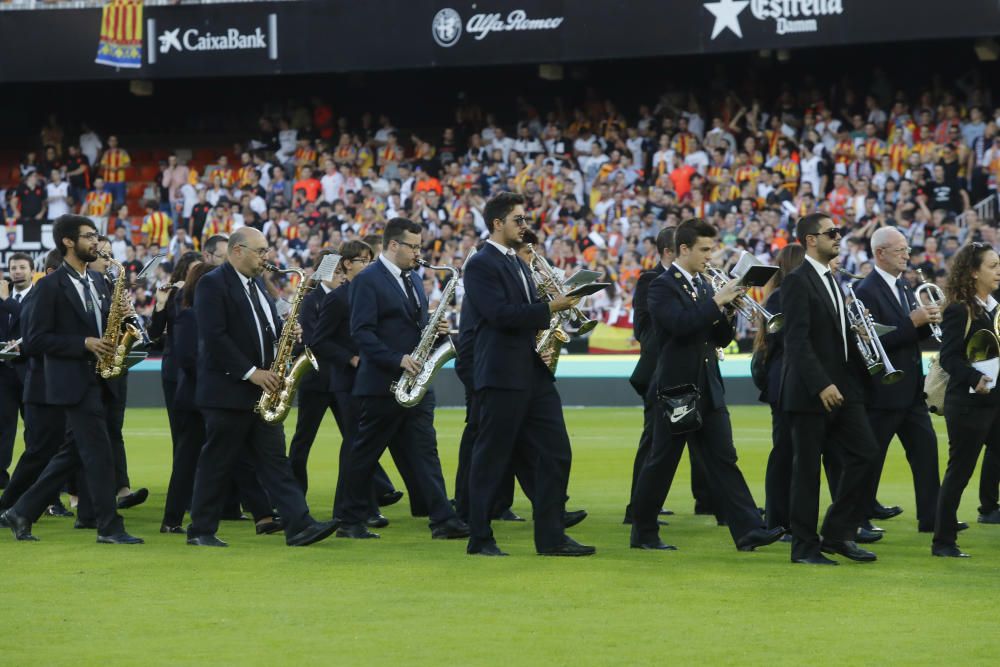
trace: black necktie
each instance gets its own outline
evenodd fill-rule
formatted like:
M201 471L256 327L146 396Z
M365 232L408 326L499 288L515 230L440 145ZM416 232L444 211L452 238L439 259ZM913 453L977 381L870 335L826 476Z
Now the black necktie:
M704 282L701 277L700 274L696 274L692 280L698 300L706 295L704 287Z
M896 280L896 286L901 306L906 314L909 314L911 309L905 289L905 284L904 279L900 278Z
M521 268L520 263L517 259L516 255L512 253L507 253L506 256L514 269L515 273L522 278L522 287L525 288L525 296L530 302L530 291L527 290L527 283Z
M838 329L843 340L844 334L842 326L843 317L840 304L840 299L838 296L838 291L839 289L834 279L831 271L827 271L825 275L832 291L832 296L836 312Z
M20 303L22 298L22 295L19 293L14 295L14 298L17 303Z
M275 334L260 302L259 291L253 279L249 279L247 284L250 300L255 313L260 325L260 330L262 337L262 347L261 368L265 369L269 369L273 361Z
M414 313L415 320L419 320L420 310L413 285L411 280L409 271L401 271L401 277L408 301Z
M86 312L94 321L97 332L100 337L101 331L99 320L100 315L95 306L90 287L90 281L88 277L79 275L72 271L70 275L75 279L80 282L83 287L83 300Z

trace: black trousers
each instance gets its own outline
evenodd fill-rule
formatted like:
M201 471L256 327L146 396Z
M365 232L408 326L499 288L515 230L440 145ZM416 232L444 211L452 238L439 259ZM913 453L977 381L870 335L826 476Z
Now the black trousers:
M369 516L373 474L384 451L389 447L411 496L411 510L414 495L425 502L432 525L446 521L456 516L447 496L437 449L436 434L433 424L433 414L435 399L433 391L429 391L423 400L412 408L401 407L392 396L367 396L358 398L358 429L352 443L346 467L340 470L338 484L342 486L343 509L339 516L346 524L360 524Z
M536 368L531 388L524 391L486 388L478 392L479 408L479 428L473 448L469 479L469 519L470 533L469 550L474 551L495 542L490 524L492 511L500 490L507 480L515 456L534 463L534 486L532 502L535 546L539 551L561 545L566 540L563 520L572 454L563 416L561 400L552 380L543 368Z
M961 407L949 406L946 402L944 412L949 441L949 456L938 499L934 538L933 543L938 546L955 545L957 537L957 513L962 494L973 474L981 449L985 446L995 459L1000 453L1000 408L994 406L976 407Z
M7 362L0 362L0 477L6 478L8 470L12 462L14 446L18 428L18 415L24 417L23 386L15 370ZM28 424L25 420L25 440L27 441Z
M707 393L702 395L699 406L703 422L699 430L675 436L670 431L669 423L659 410L655 410L655 424L651 451L640 471L632 501L633 521L632 542L650 542L658 539L658 514L667 495L678 460L686 440L688 447L698 451L714 498L735 542L750 531L763 526L757 506L737 464L738 457L734 446L729 412L725 407L713 409Z
M783 412L778 404L772 403L770 407L772 419L772 448L768 458L765 477L765 515L767 528L790 527L790 504L794 451L789 416Z
M177 427L175 423L174 408L177 385L177 381L169 380L161 373L161 385L164 397L164 404L167 414L172 446L172 451L176 450L177 445L176 438L176 431Z
M839 469L835 486L831 490L833 501L827 512L820 532L826 541L851 541L855 539L859 525L866 519L870 509L879 450L861 402L846 402L832 413L789 413L794 453L792 477L790 525L793 538L791 557L795 559L820 555L820 539L816 529L819 506L819 480L821 457L834 457Z
M127 380L120 383L122 395L114 398L106 404L107 423L108 433L113 450L116 486L118 490L130 487L127 462L123 432L124 419L127 401Z
M980 498L979 513L987 514L1000 508L998 501L1000 494L1000 448L987 448L982 463L979 494Z
M25 448L0 499L0 512L13 506L26 491L34 484L66 439L66 410L61 406L54 406L26 403L24 407L25 439ZM47 504L53 504L59 497L59 488Z
M284 520L286 537L290 537L303 530L313 522L300 486L295 479L285 453L284 431L281 424L267 424L250 410L205 409L201 411L205 421L206 441L198 460L191 506L191 524L188 530L189 537L215 534L231 484L233 473L240 459L251 462L261 483Z
M474 445L479 431L479 402L476 392L467 389L465 393L466 401L466 423L460 443L455 483L455 507L457 515L464 521L468 521L469 503L469 479ZM491 518L497 518L513 505L515 477L517 477L527 498L532 499L534 490L533 473L528 465L519 465L520 458L516 457L508 469L498 491L491 512Z
M112 449L107 430L107 415L104 406L111 396L104 385L95 377L79 403L71 406L54 406L64 411L66 424L74 436L62 442L59 449L34 483L12 507L16 512L34 522L56 496L64 483L82 465L99 535L110 535L124 531L123 520L116 510L116 492Z
M934 526L940 482L937 441L926 404L921 398L906 410L892 411L869 409L867 413L869 424L879 448L875 474L875 490L876 494L884 465L888 448L894 436L898 436L911 470L914 486L918 527L923 530L932 530ZM877 497L873 494L870 512L874 509Z
M656 401L644 395L643 402L643 427L633 465L632 479L629 496L630 501L626 508L625 515L626 519L632 519L632 505L631 500L634 494L639 474L651 450L655 423L655 411ZM713 501L703 463L695 449L688 447L692 495L695 502L695 512L700 514L705 513L716 514L719 519L723 518L717 508L717 504ZM673 465L674 471L669 475L672 480L683 451L683 446L676 454L676 461Z
M339 455L338 471L347 469L350 465L350 458L354 440L357 430L357 416L360 410L359 401L348 392L335 392L334 396L337 406L337 422L341 433L342 439ZM394 492L395 488L385 471L380 464L376 463L369 496L368 514L374 515L379 513L378 498L386 494ZM344 500L344 477L338 474L334 498L333 515L340 518Z

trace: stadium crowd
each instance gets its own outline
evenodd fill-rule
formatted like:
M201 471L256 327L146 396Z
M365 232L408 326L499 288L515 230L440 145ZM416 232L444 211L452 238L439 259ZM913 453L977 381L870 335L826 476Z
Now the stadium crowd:
M375 242L386 220L402 215L423 223L425 257L433 263L459 265L487 228L481 212L488 197L505 189L525 194L540 254L569 274L582 267L602 272L614 287L588 299L588 314L612 325L630 326L632 293L640 272L657 263L656 233L695 215L720 228L719 266L732 265L745 250L768 262L791 238L795 219L813 211L827 212L844 227L841 265L854 274L870 271L868 240L877 227L895 225L911 246L911 263L929 279L941 280L957 248L973 239L997 245L996 219L982 220L973 205L995 195L1000 174L1000 111L983 88L961 87L907 93L883 87L864 95L844 89L834 100L815 89L787 90L775 100L742 102L733 92L720 95L709 104L686 94L668 94L627 111L594 96L566 113L521 104L517 126L501 127L494 115L469 102L456 109L453 121L432 134L407 132L388 114L340 118L329 104L318 100L282 115L261 115L256 133L234 149L186 151L164 138L146 165L137 164L114 134L101 136L87 126L70 136L52 115L19 165L2 165L17 179L4 193L2 215L6 226L21 225L26 238L38 234L41 224L71 210L105 220L115 256L133 271L159 252L168 254L157 280L166 281L171 261L187 250L199 250L204 239L247 225L261 229L272 244L272 261L283 267L308 267L321 249L359 238ZM152 295L140 285L135 293L140 313L152 308ZM433 301L445 276L426 274L425 287ZM150 175L136 212L137 173ZM740 338L752 335L744 323Z

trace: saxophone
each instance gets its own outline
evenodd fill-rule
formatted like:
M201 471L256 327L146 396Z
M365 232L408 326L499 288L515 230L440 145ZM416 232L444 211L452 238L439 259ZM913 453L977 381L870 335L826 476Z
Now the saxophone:
M264 390L254 409L266 423L282 423L288 414L299 383L304 375L311 369L318 370L318 362L311 350L307 347L297 357L293 357L296 338L293 325L297 322L302 302L307 293L315 287L316 281L306 279L303 269L291 268L283 270L271 264L265 263L266 270L281 274L296 273L300 279L299 285L292 300L281 335L277 341L274 359L269 370L279 376L282 386L276 393Z
M562 328L562 323L558 314L555 314L550 321L550 325L548 329L539 332L536 338L536 352L544 359L547 352L549 356L549 361L545 364L553 374L555 374L563 344L569 343L570 337Z
M126 368L126 359L134 344L143 337L144 330L136 324L134 315L127 314L132 309L127 290L128 278L125 267L109 253L100 251L96 254L117 270L111 302L103 339L114 348L110 354L98 357L96 371L103 379L112 379L120 376Z
M432 270L448 270L451 274L451 279L443 291L440 303L430 317L428 323L422 332L418 345L410 355L422 368L416 375L405 370L398 380L390 384L390 390L399 404L404 407L412 407L420 403L428 390L433 377L442 366L456 356L457 352L450 335L439 346L433 347L438 336L437 329L448 308L448 304L457 289L459 274L458 270L450 266L432 266L424 260L417 259L418 264Z

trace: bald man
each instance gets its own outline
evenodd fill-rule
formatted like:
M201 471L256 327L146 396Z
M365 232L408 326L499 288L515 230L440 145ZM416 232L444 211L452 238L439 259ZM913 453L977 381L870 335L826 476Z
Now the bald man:
M228 546L215 535L230 486L230 478L236 461L246 455L254 463L259 480L281 515L288 546L305 546L329 537L337 527L333 521L318 522L311 518L302 489L294 477L286 453L283 425L264 422L253 410L263 391L278 391L281 387L281 377L270 370L283 325L261 279L269 249L265 237L256 229L244 227L230 235L225 263L199 279L193 299L199 338L198 374L195 403L205 419L206 441L198 462L191 508L192 521L188 531L188 544L199 546Z
M941 322L941 307L918 303L912 288L904 277L910 252L906 237L893 227L880 227L872 236L871 243L875 269L856 287L856 294L870 312L875 322L896 327L893 331L879 338L893 366L904 373L903 379L892 385L881 384L881 374L870 378L870 397L866 405L868 421L879 445L875 486L872 490L870 518L889 519L903 512L899 506L885 507L876 500L877 487L889 445L894 436L898 436L903 447L913 475L919 532L933 532L937 497L940 483L936 436L932 427L923 391L924 381L920 342L931 336L931 324Z

